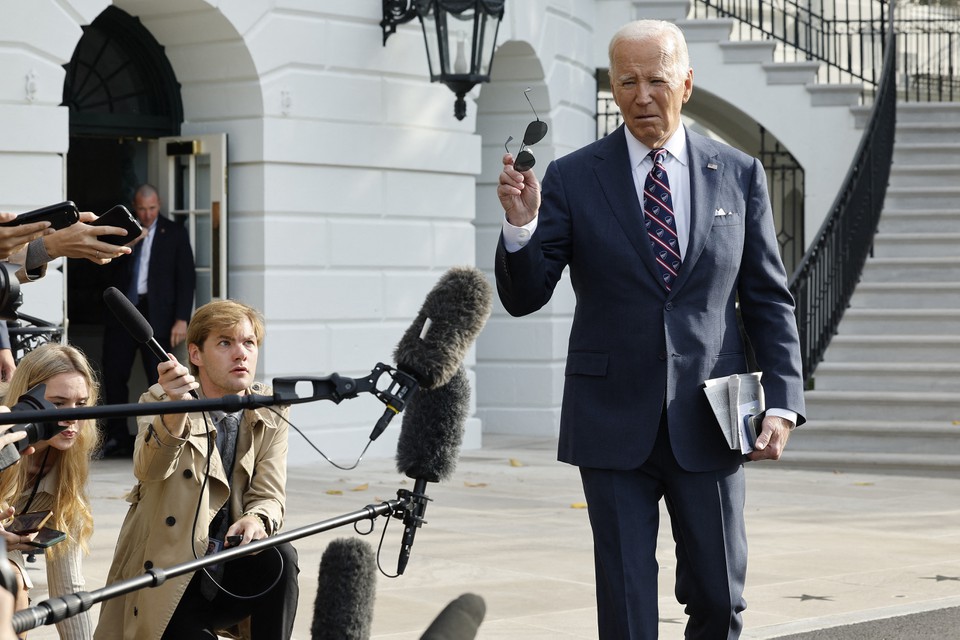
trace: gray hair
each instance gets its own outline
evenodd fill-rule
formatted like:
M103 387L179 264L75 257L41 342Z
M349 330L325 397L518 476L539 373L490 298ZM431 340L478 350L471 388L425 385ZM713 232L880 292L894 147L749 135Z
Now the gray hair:
M670 22L658 20L636 20L628 23L619 29L612 37L608 48L608 54L610 62L609 72L612 80L614 72L614 64L613 55L615 47L623 41L633 41L656 40L660 42L662 55L665 68L672 71L669 80L674 87L685 79L690 68L689 55L684 36L680 28Z

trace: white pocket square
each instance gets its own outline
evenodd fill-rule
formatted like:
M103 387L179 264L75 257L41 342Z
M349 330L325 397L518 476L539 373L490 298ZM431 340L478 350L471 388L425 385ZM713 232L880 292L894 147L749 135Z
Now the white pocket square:
M717 208L715 212L715 216L720 216L735 215L734 212L727 212L722 208Z

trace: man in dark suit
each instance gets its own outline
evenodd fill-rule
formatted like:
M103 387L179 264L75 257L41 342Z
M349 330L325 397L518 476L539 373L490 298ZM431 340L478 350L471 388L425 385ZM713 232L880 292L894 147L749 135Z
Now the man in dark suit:
M656 544L661 497L666 501L676 545L676 595L689 616L685 637L714 640L740 637L747 548L744 519L744 460L779 459L793 427L804 420L803 384L794 308L779 252L763 168L756 159L684 128L680 110L692 93L693 79L683 35L674 24L639 20L620 29L610 43L610 83L625 124L610 135L548 165L541 188L534 171L517 172L510 154L505 155L497 193L506 215L496 257L496 277L501 301L512 316L528 315L546 305L566 266L577 299L569 342L560 429L559 460L579 466L594 537L599 631L601 639L656 638L658 633ZM768 407L754 451L747 456L727 445L702 389L707 379L748 371L745 341L737 326L738 300L745 330L757 357Z
M159 344L168 352L184 340L194 301L195 273L193 254L187 231L183 226L161 215L161 200L156 189L149 184L138 187L133 202L134 211L144 229L143 239L134 246L132 256L124 258L117 270L118 276L117 288L124 293L148 321ZM157 383L157 359L147 347L135 341L111 313L107 313L105 320L102 361L105 403L109 404L128 403L128 382L136 353L139 348L148 386ZM103 456L130 456L133 451L133 437L129 432L125 418L107 420Z

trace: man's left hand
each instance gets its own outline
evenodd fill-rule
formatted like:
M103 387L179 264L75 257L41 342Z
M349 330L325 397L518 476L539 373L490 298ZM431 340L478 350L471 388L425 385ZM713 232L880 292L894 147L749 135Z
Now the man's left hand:
M184 320L176 320L171 330L170 339L171 347L175 347L185 340L187 331L187 322Z
M785 448L794 425L790 421L778 416L766 415L763 420L761 432L754 446L754 451L747 456L750 460L755 461L767 459L774 460L779 460Z

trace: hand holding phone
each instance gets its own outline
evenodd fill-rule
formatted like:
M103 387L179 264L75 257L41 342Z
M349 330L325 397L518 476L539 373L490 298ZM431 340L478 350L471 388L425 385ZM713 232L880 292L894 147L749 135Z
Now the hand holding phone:
M43 549L48 548L66 539L66 533L58 530L47 527L42 527L37 534L32 540L25 540L24 544Z
M52 228L57 230L65 228L79 221L79 213L75 204L71 201L67 201L21 214L9 222L0 223L0 227L13 227L38 222L49 221Z
M26 535L38 532L52 515L52 511L48 510L24 513L16 516L11 524L7 527L5 527L7 531L19 535Z
M127 245L137 240L142 232L142 226L135 216L132 215L127 208L122 205L116 205L105 213L100 216L94 221L90 223L93 226L113 226L125 229L127 232L127 236L113 235L102 235L97 238L100 240L118 246Z

